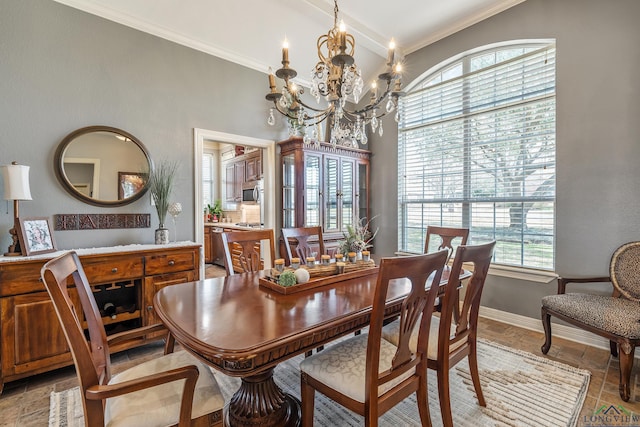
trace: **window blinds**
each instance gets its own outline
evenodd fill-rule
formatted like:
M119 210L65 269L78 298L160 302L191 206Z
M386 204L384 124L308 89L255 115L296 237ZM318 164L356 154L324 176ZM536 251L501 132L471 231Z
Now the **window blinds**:
M497 239L495 262L520 266L553 269L555 180L555 46L509 48L466 57L417 86L401 100L401 121L399 129L399 251L422 252L427 225L469 227L472 244Z

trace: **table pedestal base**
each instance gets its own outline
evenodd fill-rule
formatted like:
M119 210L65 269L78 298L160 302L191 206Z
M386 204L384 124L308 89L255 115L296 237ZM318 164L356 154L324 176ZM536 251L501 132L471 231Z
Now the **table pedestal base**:
M285 393L278 387L273 378L273 368L263 373L243 378L240 388L232 397L229 403L225 424L235 427L239 426L254 427L258 426L291 427L299 427L301 420L301 407L300 402L297 398Z

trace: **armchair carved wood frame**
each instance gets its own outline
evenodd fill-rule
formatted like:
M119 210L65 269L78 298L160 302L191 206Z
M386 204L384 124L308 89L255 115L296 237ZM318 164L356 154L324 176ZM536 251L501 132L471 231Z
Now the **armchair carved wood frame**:
M610 260L610 277L584 278L558 278L558 294L543 297L541 311L542 321L545 332L545 342L541 349L545 355L549 351L552 339L550 317L554 316L568 323L603 337L610 341L610 350L612 355L619 358L620 371L619 392L623 401L628 401L630 397L630 379L633 366L635 349L640 343L640 242L630 242L617 249ZM596 283L599 282L611 282L613 289L612 296L579 293L566 293L566 286L570 283Z

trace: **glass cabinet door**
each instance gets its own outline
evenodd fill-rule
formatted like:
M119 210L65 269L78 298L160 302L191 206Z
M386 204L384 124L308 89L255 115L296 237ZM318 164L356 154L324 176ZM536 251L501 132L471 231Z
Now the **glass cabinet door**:
M341 179L340 188L340 219L339 230L346 230L347 225L350 225L354 223L354 216L355 196L354 192L355 188L355 183L354 162L351 160L345 159L341 161L341 171L340 175Z
M339 230L338 197L339 199L339 168L340 164L338 158L327 157L325 160L325 168L324 179L325 189L324 193L325 197L325 206L324 227L325 231L334 231Z
M368 208L369 204L367 187L368 179L368 164L362 163L357 163L358 175L358 181L357 186L358 190L357 197L357 205L358 219L366 218L364 221L369 221L369 215Z
M321 211L321 203L320 199L321 195L321 159L319 155L306 155L305 158L304 174L305 180L305 227L321 225L320 219Z
M293 153L282 157L283 170L282 175L282 225L285 228L295 227L295 194L296 190L295 185L295 161Z

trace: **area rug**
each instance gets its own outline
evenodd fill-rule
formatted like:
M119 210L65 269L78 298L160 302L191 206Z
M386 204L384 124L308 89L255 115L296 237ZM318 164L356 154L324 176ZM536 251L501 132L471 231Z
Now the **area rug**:
M490 426L546 426L555 427L576 425L588 389L590 372L484 340L480 340L478 350L480 376L487 407L478 406L472 384L467 361L463 360L450 371L451 396L454 425L463 427ZM84 425L81 403L78 388L51 394L49 427L80 427ZM316 392L315 405L315 426L363 426L363 418L343 408ZM380 426L421 426L414 394L382 416L380 420ZM298 366L303 356L297 356L279 365L275 372L275 379L282 389L296 397L300 396L300 387ZM433 426L442 426L435 373L429 370L429 404ZM240 379L221 375L216 375L227 402L239 385Z

